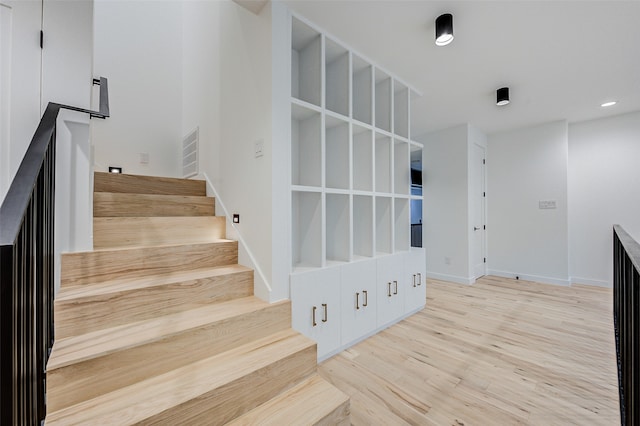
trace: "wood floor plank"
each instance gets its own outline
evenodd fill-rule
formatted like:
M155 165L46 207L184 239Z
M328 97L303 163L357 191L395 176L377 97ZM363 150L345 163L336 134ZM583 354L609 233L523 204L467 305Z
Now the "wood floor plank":
M351 417L353 425L386 424L462 425L483 424L537 424L554 425L579 424L602 425L619 424L617 378L612 319L612 289L579 286L563 287L486 276L470 287L436 280L428 281L426 308L420 312L319 365L320 375L351 397Z
M215 201L213 197L173 195L137 194L106 192L95 192L93 199L93 211L94 217L148 217L153 216L157 217L166 216L215 216Z

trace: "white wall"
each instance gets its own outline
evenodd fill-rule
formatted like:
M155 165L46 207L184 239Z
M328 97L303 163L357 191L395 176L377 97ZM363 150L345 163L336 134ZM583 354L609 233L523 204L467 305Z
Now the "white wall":
M10 68L9 75L4 76L10 83L11 91L0 93L3 105L9 103L9 112L5 114L5 118L9 118L8 129L4 128L0 134L5 136L1 139L0 157L0 200L3 200L29 145L41 117L40 105L41 67L41 51L39 45L39 34L42 18L40 1L28 0L19 1L2 0L3 29L7 24L11 26L10 64L3 67L5 72ZM3 44L3 56L9 47ZM3 62L8 59L3 57Z
M640 241L640 168L637 163L640 158L640 111L608 118L571 124L569 128L569 227L570 273L573 282L588 284L611 286L613 274L612 269L612 226L619 223L635 240Z
M492 135L488 138L487 193L488 215L488 266L490 274L513 277L564 285L569 284L568 251L567 174L568 148L567 123L562 121ZM539 201L554 200L558 208L546 210L539 209Z
M182 1L136 1L96 0L94 7L94 73L109 78L111 118L102 122L95 122L91 129L95 151L96 170L104 170L111 165L122 166L125 173L168 176L181 176L182 106ZM139 153L149 153L149 164L140 163Z
M43 67L42 90L42 103L43 109L50 101L85 108L91 108L92 83L93 35L93 1L59 1L45 1L43 12L44 48L42 54ZM65 252L92 250L92 196L93 188L92 165L92 152L89 138L90 132L90 120L88 115L72 111L62 110L59 115L57 123L56 156L56 257ZM60 263L56 262L56 285L58 286L60 274Z
M266 6L258 16L231 1L221 2L220 37L221 84L220 133L220 180L214 183L230 214L240 213L241 222L236 227L253 254L255 262L268 281L272 276L272 115L271 8ZM256 293L263 297L267 296L263 290L273 283L260 283L256 282ZM263 155L259 157L254 156L254 143L261 140L263 144ZM275 291L268 295L270 301L289 296ZM278 283L278 289L288 289L287 283ZM244 263L249 261L241 251L240 261Z
M221 2L188 1L183 3L182 18L182 127L181 135L186 135L197 127L199 128L199 140L200 172L217 184L220 180L220 113L221 99L220 24Z
M416 139L424 143L423 158L423 181L424 209L423 240L427 258L427 275L434 278L469 284L474 281L469 268L469 209L468 186L468 157L469 127L467 124L421 136Z

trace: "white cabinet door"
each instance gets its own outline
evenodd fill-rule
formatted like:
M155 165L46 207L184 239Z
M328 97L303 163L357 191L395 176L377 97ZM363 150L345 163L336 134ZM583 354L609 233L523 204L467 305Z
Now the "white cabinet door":
M403 287L404 267L404 256L400 254L381 257L377 259L377 327L387 325L404 314L404 293L406 289L406 283Z
M425 306L426 302L426 259L424 249L413 248L405 256L405 275L407 284L405 294L405 312L411 312L419 309Z
M301 273L291 274L292 327L306 336L317 342L317 349L318 359L322 359L327 355L340 347L340 331L341 327L340 312L340 268L334 267Z
M347 264L341 267L341 300L342 344L346 345L371 332L376 328L376 305L376 260L366 260Z

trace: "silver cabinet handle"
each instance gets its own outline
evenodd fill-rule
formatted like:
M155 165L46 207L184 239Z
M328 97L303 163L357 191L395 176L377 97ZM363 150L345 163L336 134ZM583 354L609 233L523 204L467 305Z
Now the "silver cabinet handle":
M368 292L365 290L363 290L364 299L363 303L363 307L366 307L368 304Z
M388 297L391 297L391 282L388 282Z
M361 293L356 292L356 310L359 310L360 309L359 304L359 294Z
M316 319L316 310L317 310L316 306L313 306L312 311L312 325L313 327L317 326Z
M418 275L418 286L422 285L422 282L421 273L416 274Z
M415 289L416 285L416 280L417 274L413 274L413 286Z
M322 322L327 322L328 318L327 311L327 304L322 304L324 312L324 316L322 320Z
M398 282L395 280L393 281L395 285L394 292L393 294L395 295L398 294Z

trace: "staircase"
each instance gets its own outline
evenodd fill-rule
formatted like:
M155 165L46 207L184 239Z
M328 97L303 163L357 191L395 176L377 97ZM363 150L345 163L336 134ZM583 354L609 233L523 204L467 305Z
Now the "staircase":
M316 374L316 343L291 329L290 301L269 304L253 296L253 270L237 264L238 242L225 239L225 217L215 216L214 199L207 197L204 181L97 173L94 182L94 251L62 255L61 289L55 301L55 322L56 340L47 368L47 425L123 425L138 424L187 425L250 424L277 425L349 424L349 398Z

